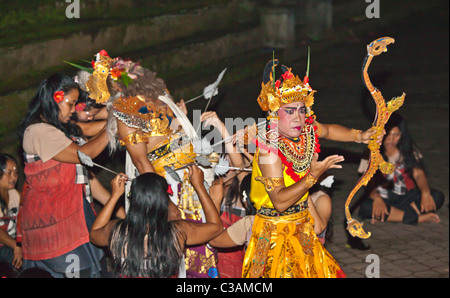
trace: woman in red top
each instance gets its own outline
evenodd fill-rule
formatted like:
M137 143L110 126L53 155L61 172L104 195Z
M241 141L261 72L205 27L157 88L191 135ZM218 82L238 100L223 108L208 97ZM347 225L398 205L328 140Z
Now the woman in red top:
M26 178L23 194L23 204L19 212L18 241L21 235L24 268L39 267L48 271L55 277L77 276L82 277L99 277L101 270L100 261L104 252L89 243L89 229L95 217L90 194L89 179L86 169L79 164L77 149L93 158L97 157L108 144L107 132L103 130L86 144L81 139L81 131L70 120L79 96L79 87L69 76L56 74L49 77L40 83L36 94L32 99L27 114L18 129L24 152L25 160L24 171Z

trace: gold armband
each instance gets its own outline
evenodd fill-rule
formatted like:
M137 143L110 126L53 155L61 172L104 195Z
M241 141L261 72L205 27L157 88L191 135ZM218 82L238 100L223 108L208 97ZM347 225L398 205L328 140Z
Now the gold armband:
M148 136L144 135L141 131L138 131L131 133L123 138L119 139L119 142L121 146L128 145L126 144L136 145L137 143L146 142L147 144L148 140Z
M272 191L277 187L283 185L284 187L284 178L273 177L269 178L264 177L260 176L254 177L256 178L254 179L263 183L267 192L271 192Z
M305 178L305 183L308 188L310 188L317 182L317 178L316 178L310 173L308 173Z
M355 129L351 129L352 134L354 139L356 143L362 143L362 139L361 141L360 137L362 133L362 131L360 130Z

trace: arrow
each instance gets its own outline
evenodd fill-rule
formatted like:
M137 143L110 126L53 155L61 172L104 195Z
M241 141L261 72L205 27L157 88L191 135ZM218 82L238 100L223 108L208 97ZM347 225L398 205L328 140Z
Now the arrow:
M120 174L101 165L93 162L91 158L87 155L79 150L77 150L77 154L80 161L83 165L90 167L96 166L101 168L107 171L116 175L118 175ZM132 181L134 179L128 179L128 181Z

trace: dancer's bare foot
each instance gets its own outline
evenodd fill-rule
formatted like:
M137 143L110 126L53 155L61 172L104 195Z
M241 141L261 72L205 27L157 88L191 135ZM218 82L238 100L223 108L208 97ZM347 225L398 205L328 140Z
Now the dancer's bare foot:
M423 214L419 215L418 223L439 223L440 221L440 219L438 215L434 213L426 213L428 214Z

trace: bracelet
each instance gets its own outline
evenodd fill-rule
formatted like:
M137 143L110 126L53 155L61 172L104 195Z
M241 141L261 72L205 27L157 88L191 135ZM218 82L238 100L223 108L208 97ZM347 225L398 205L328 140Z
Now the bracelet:
M360 133L362 133L362 131L360 130L355 129L351 129L351 132L356 143L362 143L362 140L359 139Z
M306 175L305 179L305 183L308 188L310 188L317 182L317 178L315 178L310 172Z

